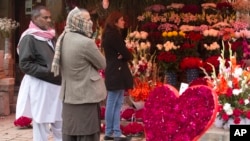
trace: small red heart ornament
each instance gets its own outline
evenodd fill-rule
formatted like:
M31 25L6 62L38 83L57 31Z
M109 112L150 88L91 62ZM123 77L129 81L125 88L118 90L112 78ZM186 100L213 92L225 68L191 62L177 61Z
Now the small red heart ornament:
M165 85L156 87L150 94L147 101L145 102L144 113L144 120L146 140L149 141L195 141L199 139L209 128L213 123L215 119L218 107L218 101L217 96L211 88L207 86L203 85L198 85L190 87L184 91L180 96L178 92L172 85Z

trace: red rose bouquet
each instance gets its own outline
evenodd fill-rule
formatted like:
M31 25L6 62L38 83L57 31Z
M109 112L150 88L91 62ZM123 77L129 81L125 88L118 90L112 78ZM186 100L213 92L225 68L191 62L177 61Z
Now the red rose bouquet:
M187 57L183 59L182 59L180 63L180 69L184 70L189 69L194 69L199 68L203 66L203 62L202 59L201 59L198 57Z

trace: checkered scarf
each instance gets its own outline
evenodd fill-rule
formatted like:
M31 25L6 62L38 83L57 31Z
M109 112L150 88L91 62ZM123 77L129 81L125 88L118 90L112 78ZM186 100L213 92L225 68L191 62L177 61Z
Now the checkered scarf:
M56 43L55 52L52 64L51 72L53 72L55 77L59 75L60 63L61 51L62 43L64 36L67 32L75 32L80 33L90 38L91 37L93 32L92 29L93 24L90 18L89 12L85 11L86 10L81 10L76 7L74 9L70 11L67 17L66 25L64 30L60 36L59 36L57 41Z

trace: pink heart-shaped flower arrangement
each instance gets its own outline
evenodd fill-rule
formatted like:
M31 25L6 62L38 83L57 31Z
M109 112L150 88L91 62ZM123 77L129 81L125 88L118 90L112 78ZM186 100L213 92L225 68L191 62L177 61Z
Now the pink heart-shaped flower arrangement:
M150 94L148 99L145 103L144 112L144 120L146 140L149 141L195 141L199 139L208 129L214 121L216 116L218 105L217 96L212 90L212 89L204 85L198 85L190 87L180 96L177 90L173 87L169 85L164 85L155 88Z

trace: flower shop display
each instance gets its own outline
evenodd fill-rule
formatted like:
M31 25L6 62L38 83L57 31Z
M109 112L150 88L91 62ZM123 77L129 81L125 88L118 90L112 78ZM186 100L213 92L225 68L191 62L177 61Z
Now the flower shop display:
M144 121L146 140L155 141L197 141L208 129L213 123L215 119L217 111L218 105L217 96L211 88L207 86L203 85L198 85L190 87L183 92L180 96L178 92L172 85L165 84L157 87L151 92L149 97L145 104L144 111Z
M160 43L156 45L158 53L157 56L157 60L160 72L162 72L163 75L165 75L164 82L166 82L174 86L177 86L177 73L179 69L178 63L179 65L180 56L178 56L178 52L180 48L183 43L185 37L185 33L181 31L180 32L173 30L175 31L167 31L176 28L169 25L167 25L167 27L165 23L164 27L162 24L161 30L163 30L162 35L163 40L163 44L160 44Z
M219 58L219 70L218 74L216 73L214 67L211 75L206 74L206 78L208 79L208 84L211 86L218 96L219 108L218 114L216 119L215 126L227 129L229 128L231 124L245 124L250 118L250 102L249 104L250 97L249 92L250 94L250 71L249 67L244 68L238 64L237 65L236 54L234 54L230 48L229 53L229 59L225 58L224 55L225 46L223 43L223 49L220 57ZM231 47L230 43L228 47Z

